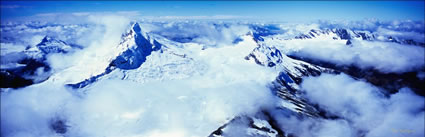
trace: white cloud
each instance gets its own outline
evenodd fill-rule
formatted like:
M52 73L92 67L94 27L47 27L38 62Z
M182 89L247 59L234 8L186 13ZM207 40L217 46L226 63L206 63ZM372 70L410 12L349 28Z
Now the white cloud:
M124 32L130 28L130 20L124 16L106 15L89 15L88 20L95 26L91 28L90 34L85 36L81 38L78 42L87 45L83 50L78 50L72 54L68 55L60 56L49 56L48 61L54 70L58 71L60 72L51 78L53 81L75 83L83 81L83 80L99 74L103 73L113 59L121 53L123 49L118 47L121 37ZM63 71L61 71L65 68L68 68Z
M210 85L205 82L218 81L223 81L222 77L216 78L210 76L185 80L179 80L147 83L143 85L129 81L117 80L109 80L101 81L81 94L82 90L70 90L57 85L46 83L32 86L19 90L14 90L7 93L2 93L1 105L2 121L2 134L7 137L22 134L29 134L35 136L51 136L55 134L50 127L49 121L57 117L63 118L69 127L66 135L73 136L166 136L170 135L181 136L205 136L235 116L241 114L254 114L260 106L267 104L271 96L266 86L253 81L239 82L233 82L233 84L220 84Z
M322 28L348 28L354 30L362 30L374 32L381 28L389 29L395 31L413 32L417 32L422 34L425 32L425 28L424 21L400 20L387 21L383 21L375 19L367 19L363 20L354 21L342 20L338 21L334 20L332 21L326 20L321 20L317 22L320 26Z
M413 40L417 42L420 42L425 43L424 38L425 40L424 34L422 33L411 31L398 31L392 30L385 28L379 27L375 33L381 36L385 36L389 37L390 36L394 38L399 38L409 40Z
M364 69L367 68L372 68L385 73L400 73L419 70L423 68L425 64L423 59L425 58L425 50L423 47L410 45L404 45L396 43L384 42L375 42L367 41L351 40L352 46L345 45L346 40L318 39L311 39L303 40L295 39L285 41L283 47L285 52L292 55L309 58L311 59L324 61L333 63L337 65L354 65Z
M155 33L163 36L172 40L183 42L192 42L201 44L207 46L217 46L230 45L238 38L242 36L247 34L250 30L248 26L246 25L234 23L216 22L200 21L172 21L165 23L152 23L155 27L150 26L148 29L151 33Z
M11 9L24 8L28 6L16 5L1 5L0 8L5 9Z
M66 104L73 97L66 89L60 86L51 85L49 86L39 87L35 86L26 88L27 89L13 90L11 94L5 93L1 93L1 130L3 136L41 136L52 135L52 131L49 130L49 120L56 115L61 112L61 106Z
M300 118L293 115L285 115L285 112L278 111L274 110L273 115L280 127L287 135L290 135L314 137L356 137L356 130L351 127L348 121L344 120L332 120L317 118L316 119L312 118Z
M31 16L25 17L20 17L12 18L8 19L8 21L21 22L36 21L53 23L68 24L83 24L90 23L90 19L89 21L90 16L123 16L132 20L140 19L141 15L141 13L137 11L118 11L116 12L78 12L64 13L60 12L48 13L42 13Z
M348 129L342 129L344 130L353 129L352 133L362 133L357 131L363 131L366 137L397 136L406 136L419 137L424 135L423 127L424 129L424 113L423 109L424 105L424 98L414 94L410 89L406 88L401 89L398 93L386 97L382 94L382 90L362 81L355 80L344 74L337 75L327 74L323 74L318 77L309 77L305 78L301 85L302 89L306 91L306 96L308 100L319 105L322 108L348 122L349 127L345 124L338 122L327 125L322 125L323 123L319 121L319 125L312 124L313 126L317 126L320 128L325 128L325 133L331 133L332 129L335 128L347 127ZM404 131L411 131L410 133L402 132Z
M215 15L213 16L142 16L143 19L152 20L158 20L156 21L163 20L175 21L178 20L227 20L244 19L249 19L253 17L246 16L242 16L226 15Z

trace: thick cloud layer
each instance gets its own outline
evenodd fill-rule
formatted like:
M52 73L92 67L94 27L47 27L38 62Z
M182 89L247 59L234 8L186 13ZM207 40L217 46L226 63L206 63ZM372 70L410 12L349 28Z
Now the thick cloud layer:
M391 136L396 137L402 137L406 136L415 137L420 137L424 136L424 98L414 94L410 89L406 88L401 89L398 93L386 97L382 92L386 92L365 82L353 79L345 74L336 75L330 74L323 74L318 77L309 77L305 78L301 85L302 89L306 92L305 97L311 102L319 105L319 107L328 111L332 115L340 117L334 120L328 119L300 119L290 116L281 116L280 123L284 129L290 133L296 134L302 136L325 137L332 137L349 136L354 137L358 136L375 137Z
M392 73L390 72L398 73L421 70L424 68L425 64L424 57L425 59L425 51L424 47L409 45L404 45L396 43L352 40L352 46L347 46L343 40L321 39L301 40L295 39L297 40L288 40L283 47L285 52L292 55L329 62L339 65L354 65L364 69L368 68L372 68L385 73Z
M266 104L270 99L270 93L264 84L253 81L225 82L235 78L224 76L218 72L218 77L207 76L194 79L148 83L141 85L130 81L114 80L101 81L86 91L72 90L56 85L48 84L37 85L18 90L14 90L7 93L2 93L1 104L2 134L6 136L52 136L56 134L52 128L52 123L57 119L64 121L67 127L66 136L174 136L178 137L191 136L205 136L232 118L237 115L255 113L259 107ZM211 85L213 81L222 81Z
M50 136L55 134L52 128L52 121L59 119L65 121L68 130L66 135L73 136L163 136L169 135L178 137L189 136L205 136L217 128L236 115L254 113L258 108L269 100L268 89L257 83L243 83L228 85L216 85L213 87L206 87L202 86L203 82L199 80L193 81L173 81L150 83L142 85L128 81L116 80L107 80L99 83L90 89L80 99L73 94L81 94L77 91L66 89L60 86L48 85L44 85L36 87L30 87L20 90L13 91L8 94L2 94L2 102L1 106L2 116L2 134L6 136L17 136L29 134L32 136Z
M381 29L388 29L393 31L406 32L415 32L423 35L425 31L425 28L424 21L400 20L386 21L382 21L375 19L365 19L367 20L353 21L336 21L322 20L315 23L319 24L321 29L322 28L327 29L338 28L347 28L355 30L363 30L373 32L379 31L377 30Z

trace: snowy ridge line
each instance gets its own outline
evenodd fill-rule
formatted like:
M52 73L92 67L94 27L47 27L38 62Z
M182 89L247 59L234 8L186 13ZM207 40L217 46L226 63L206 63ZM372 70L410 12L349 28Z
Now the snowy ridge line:
M265 41L266 39L279 40L303 39L318 39L341 40L346 40L346 45L351 45L353 39L354 40L378 41L387 42L392 42L402 44L422 46L423 47L425 46L425 42L424 39L418 40L419 39L414 39L404 38L400 36L394 35L382 34L380 33L361 30L354 30L342 28L336 28L332 29L312 29L308 32L291 37L290 38L284 37L279 36L280 34L268 36L261 36L260 40Z

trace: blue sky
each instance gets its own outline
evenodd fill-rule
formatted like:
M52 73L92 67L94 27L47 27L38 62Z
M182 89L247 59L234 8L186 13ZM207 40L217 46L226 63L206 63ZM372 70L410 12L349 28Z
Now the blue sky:
M1 1L1 15L2 19L8 19L17 17L30 16L47 13L55 13L92 12L107 12L130 11L137 11L143 16L214 16L219 15L248 17L252 19L265 20L288 21L307 21L320 19L329 20L339 19L352 20L361 20L370 18L374 18L382 20L403 20L407 19L416 20L424 20L424 1L265 1L174 1L126 1L122 2L118 1L43 1L39 2L35 1L18 2L14 1Z

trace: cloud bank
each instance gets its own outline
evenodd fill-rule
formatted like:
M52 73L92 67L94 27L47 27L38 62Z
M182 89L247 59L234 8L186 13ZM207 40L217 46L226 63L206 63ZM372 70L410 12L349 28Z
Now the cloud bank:
M309 77L305 78L301 85L302 89L306 92L305 97L311 102L319 105L319 107L326 110L331 114L340 118L334 119L313 119L309 118L301 119L291 116L284 116L280 115L280 122L284 131L301 136L324 137L338 137L342 136L351 137L361 136L370 137L378 137L387 136L402 137L406 136L415 137L419 137L424 136L424 102L424 98L415 94L409 88L402 88L398 93L387 96L384 95L382 90L368 83L354 79L344 74L335 75L331 74L322 74L321 76L315 77Z
M403 20L383 21L376 19L364 19L366 20L352 21L342 20L338 21L336 20L332 21L328 20L321 20L313 23L321 25L320 26L320 28L326 29L327 28L347 28L355 30L362 30L374 32L381 28L388 29L395 31L410 32L424 33L425 32L425 28L424 21Z
M56 133L52 125L57 119L63 121L67 130L65 136L156 136L173 136L177 137L196 136L206 136L236 115L255 113L259 107L267 104L271 97L270 93L266 86L255 81L231 82L233 84L225 84L225 82L236 78L221 79L225 76L218 77L206 76L207 77L184 80L153 82L142 84L120 80L107 80L99 82L88 90L72 90L59 85L45 83L1 94L1 104L2 133L5 137L32 136L62 136ZM223 82L210 83L217 80Z
M384 42L366 41L352 40L352 46L345 45L346 40L319 39L303 40L299 40L288 40L283 47L285 52L292 55L309 58L311 59L325 61L333 63L337 65L354 65L363 69L372 68L385 73L400 73L414 71L423 70L425 63L424 59L425 57L425 49L424 47L409 45L404 45L396 43Z

